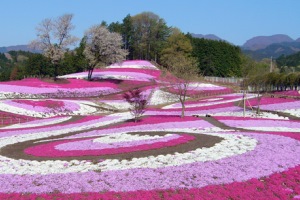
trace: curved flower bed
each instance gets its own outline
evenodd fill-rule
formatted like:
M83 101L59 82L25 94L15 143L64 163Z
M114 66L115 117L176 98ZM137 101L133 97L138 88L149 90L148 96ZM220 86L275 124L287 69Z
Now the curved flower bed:
M115 84L105 82L107 83L94 82L94 84L88 83L88 81L82 80L71 80L73 79L67 80L71 83L67 84L52 84L45 82L41 81L38 79L25 79L25 80L10 82L2 82L0 85L0 92L6 92L20 94L28 94L35 95L40 94L38 95L51 94L60 93L65 95L69 93L71 94L75 93L85 95L93 95L101 93L107 94L112 93L119 91Z
M185 115L188 116L199 115L197 116L216 115L221 113L225 113L229 112L234 113L236 112L241 113L243 112L243 108L236 106L233 105L233 103L224 103L220 104L217 104L209 106L207 106L187 107L185 110ZM146 112L147 115L173 115L173 116L177 115L177 116L181 115L181 108L177 107L179 108L161 109L148 109Z
M161 131L175 131L184 127L183 131L184 130L190 130L188 131L194 130L209 131L216 127L209 123L201 119L193 117L186 117L183 119L177 116L151 116L143 118L139 123L130 122L124 123L120 125L112 126L108 129L103 129L83 132L81 133L66 137L69 139L100 136L109 134L113 135L118 133L135 132L145 132L158 130Z
M211 106L221 104L225 104L227 103L241 101L243 97L243 95L241 94L232 94L228 95L222 95L211 98L204 99L196 101L187 101L185 105L186 108L200 107L207 106ZM161 109L168 109L177 108L181 108L181 104L180 103L176 103L164 107ZM248 95L246 96L247 100L256 97L253 95Z
M149 69L158 70L158 68L156 67L148 61L142 60L129 60L125 61L118 63L113 64L107 67L108 68L130 68L145 69Z
M122 72L118 71L109 71L105 70L107 71L94 71L92 75L92 78L97 79L110 79L129 80L148 81L152 79L157 78L155 77L144 73L138 72L130 72L126 71ZM88 72L81 72L79 73L71 74L59 77L62 78L74 78L87 79L88 75Z
M19 176L18 173L12 171L16 169L16 163L13 163L14 169L4 167L4 174L0 176L5 186L6 187L0 188L1 192L11 193L10 192L48 193L55 190L64 193L70 193L102 191L113 191L128 192L140 190L146 190L155 193L155 190L162 190L179 189L184 188L192 191L196 188L211 187L215 184L217 189L219 184L231 184L234 186L242 181L251 182L254 178L256 179L268 176L272 174L285 171L300 164L300 160L297 156L300 152L299 141L294 139L273 134L253 133L224 133L218 134L218 136L228 138L215 147L199 149L199 153L178 154L136 159L130 161L122 160L108 160L102 161L95 165L87 161L70 161L69 163L65 161L59 161L40 163L34 162L29 165L24 160L20 170L28 168L35 169L28 175ZM16 188L11 186L17 183L23 183ZM79 173L68 173L77 169ZM63 173L56 173L59 168ZM100 169L101 173L95 172ZM46 167L52 166L50 169Z
M268 134L260 132L212 132L205 135L223 138L211 147L195 147L195 149L184 152L172 152L164 154L120 159L110 158L87 160L48 160L42 161L18 159L13 159L2 155L0 164L1 170L0 180L3 185L0 189L1 197L19 197L19 193L27 193L30 198L38 196L48 198L59 197L63 198L82 197L83 193L89 198L108 198L116 195L123 200L129 197L138 198L143 194L154 198L162 194L166 195L166 199L189 197L205 198L206 193L208 197L217 198L235 196L239 198L244 198L260 195L264 197L278 197L296 196L300 192L296 181L299 176L300 157L300 135L296 133L283 133L269 132ZM84 152L92 151L101 146L88 146L80 147L81 141L94 142L95 138L84 138L94 136L103 136L104 145L111 143L121 148L110 148L110 152L115 149L118 155L130 153L127 147L134 151L149 151L140 147L149 146L146 142L150 137L145 133L144 137L142 131L168 131L172 130L175 135L180 132L187 132L187 135L191 134L202 135L202 129L214 127L200 118L188 117L184 118L168 116L170 117L145 117L140 123L126 122L103 129L86 132L63 138L57 141L45 140L46 135L42 135L37 131L38 136L44 144L35 143L32 148L37 147L41 148L38 154L46 150L48 145L57 152L75 152L77 146ZM6 135L0 142L2 147L19 142L33 139L22 134L22 140L14 140ZM109 121L117 116L108 116L102 118L86 120L95 124L100 120L106 121L108 125L115 122ZM133 139L137 137L126 137L126 132L138 131L141 139ZM174 138L161 143L179 145ZM286 176L293 177L291 183L280 184L286 180ZM61 135L68 126L59 127ZM266 184L272 186L272 190L265 188ZM65 140L68 138L78 138L74 140ZM65 149L68 145L74 149ZM164 149L165 145L156 147ZM223 118L216 118L222 122ZM260 187L263 191L257 191ZM190 143L191 140L183 142ZM285 177L280 175L285 173ZM80 157L84 156L76 154Z
M29 116L40 117L44 118L59 115L84 115L92 113L98 110L94 107L87 105L85 101L63 100L56 100L52 99L46 100L30 100L22 99L20 100L3 100L0 106L0 110L7 111L18 114L23 115ZM95 103L94 106L98 106ZM90 104L92 102L87 102Z
M232 117L213 117L216 119L221 122L230 127L247 129L251 130L266 131L272 131L287 132L285 131L294 132L300 132L300 121L292 120L288 120L270 119L252 118Z
M260 105L260 109L264 110L277 111L287 113L297 117L300 117L300 101L292 99L276 98L265 98L265 97L261 99ZM248 106L252 106L257 107L257 101L258 100L254 99L248 103Z
M71 119L73 117L67 116L65 117L55 117L43 119L40 119L23 123L10 125L11 126L1 127L0 129L6 129L6 130L10 129L31 128L45 126L61 123Z
M288 91L283 91L275 92L273 93L280 95L284 95L298 97L300 96L299 90L286 90Z
M152 136L148 135L134 135L123 133L125 134L103 136L103 137L98 138L94 139L81 140L73 142L69 142L55 146L55 149L60 150L82 150L101 149L114 148L125 147L129 147L139 145L152 144L158 142L167 142L171 140L180 138L181 136L177 134L167 134L163 136L156 135Z
M175 138L168 141L158 141L149 143L139 144L129 144L125 145L116 147L118 148L107 147L93 148L90 145L89 148L82 150L67 150L65 149L60 151L59 146L66 145L70 145L68 141L63 141L48 143L43 145L39 145L25 149L25 153L35 156L42 157L58 157L79 156L93 155L94 156L109 155L139 151L143 151L162 148L165 148L178 145L194 140L194 137L189 135L183 135L178 138ZM75 140L75 145L73 141L71 146L76 146L79 142L81 147L81 142L86 142L86 140Z

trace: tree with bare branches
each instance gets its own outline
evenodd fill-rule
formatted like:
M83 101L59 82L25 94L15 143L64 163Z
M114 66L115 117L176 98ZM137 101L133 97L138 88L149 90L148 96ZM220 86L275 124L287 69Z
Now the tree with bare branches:
M89 63L88 68L88 79L91 80L94 68L99 67L104 67L110 64L121 61L125 59L128 51L122 48L123 43L122 42L122 38L120 34L109 31L105 26L101 25L97 25L90 28L85 34L86 40L86 44L84 54Z
M182 33L178 29L174 29L172 35L168 38L166 47L162 50L162 62L165 68L165 73L162 73L163 83L167 85L165 88L169 91L176 94L182 106L182 112L181 117L184 118L185 106L185 102L187 98L187 92L192 83L197 79L199 70L198 71L197 63L196 59L191 56L192 46L189 39Z
M37 39L33 40L30 44L31 47L42 50L44 55L49 58L54 66L54 79L58 74L58 67L60 60L64 57L64 53L68 50L69 47L75 45L78 40L76 37L71 35L71 31L74 29L74 25L71 23L73 16L72 14L66 14L61 16L56 19L48 19L50 18L45 19L38 25L36 29L37 33Z

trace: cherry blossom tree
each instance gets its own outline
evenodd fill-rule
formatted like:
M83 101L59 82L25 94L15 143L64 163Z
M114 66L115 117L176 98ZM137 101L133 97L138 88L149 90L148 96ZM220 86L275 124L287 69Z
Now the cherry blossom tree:
M61 16L56 19L48 19L50 18L45 19L38 25L36 29L37 33L37 39L33 40L30 44L31 47L42 50L44 55L49 58L54 66L54 75L55 81L58 74L58 67L59 63L64 56L64 54L68 49L71 46L75 45L78 40L77 37L71 35L71 31L74 29L74 25L71 23L73 16L72 14L66 14Z
M84 54L89 63L88 68L88 79L91 80L92 76L93 70L97 67L101 68L113 63L118 62L125 60L128 51L122 48L123 43L122 42L122 38L120 34L109 31L105 26L101 25L97 25L92 27L85 33L86 41L86 45L84 50Z

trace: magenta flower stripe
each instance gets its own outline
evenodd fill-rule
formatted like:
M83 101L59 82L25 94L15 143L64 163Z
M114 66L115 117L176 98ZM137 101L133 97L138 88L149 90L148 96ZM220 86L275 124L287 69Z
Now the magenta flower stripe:
M63 151L78 150L104 149L115 148L124 147L128 147L140 145L153 144L159 142L168 142L172 140L180 138L182 136L175 134L171 134L163 137L151 139L144 140L140 140L128 142L123 142L105 143L101 142L101 137L99 142L94 142L94 139L83 140L79 140L74 142L68 142L60 144L55 146L55 149Z
M64 141L54 142L42 145L35 146L25 149L25 153L35 156L42 157L56 157L79 156L84 156L91 155L95 156L106 155L112 155L116 154L133 152L138 151L142 151L154 149L164 148L174 146L181 144L183 144L189 141L194 140L194 137L189 135L181 135L181 137L177 138L167 141L158 141L153 143L149 143L152 145L146 144L138 144L134 146L114 148L93 149L83 150L73 150L67 151L65 150L61 151L54 147L61 144L63 144L67 141Z

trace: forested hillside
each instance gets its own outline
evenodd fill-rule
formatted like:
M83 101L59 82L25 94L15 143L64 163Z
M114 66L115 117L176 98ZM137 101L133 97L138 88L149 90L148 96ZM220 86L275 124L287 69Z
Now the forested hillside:
M276 59L277 64L282 70L283 71L289 69L289 71L295 71L299 72L300 70L300 52L287 56L283 55Z
M173 41L167 39L181 31L177 28L171 27L167 25L166 21L157 15L151 12L144 12L133 16L128 15L120 22L114 22L108 24L104 21L98 24L107 28L110 32L114 32L121 35L123 47L128 53L126 57L127 60L147 60L155 62L159 65L165 66L162 61L164 54L177 51L176 49L170 50L170 47L175 48L181 43L177 41L178 44L169 44ZM38 54L22 51L12 51L8 52L12 60L7 59L3 53L1 57L0 81L20 79L26 76L52 76L63 75L69 73L80 72L88 69L88 60L84 52L86 48L86 44L92 42L83 37L79 45L72 49L67 49L63 52L59 52L60 56L60 60L52 60L48 51L43 54ZM241 68L242 64L240 59L242 54L240 48L225 41L191 37L192 35L182 33L183 40L187 39L191 41L192 48L192 52L185 52L189 56L194 57L196 61L201 75L228 77L233 76L237 77L241 76ZM55 43L48 47L56 49ZM103 63L107 65L111 63ZM102 57L108 55L101 55Z

